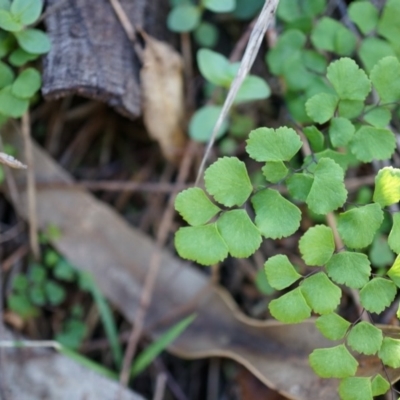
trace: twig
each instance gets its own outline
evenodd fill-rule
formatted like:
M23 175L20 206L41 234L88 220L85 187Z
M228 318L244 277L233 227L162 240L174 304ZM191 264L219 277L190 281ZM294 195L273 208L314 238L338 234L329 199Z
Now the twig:
M143 59L143 51L137 39L136 30L123 9L119 1L120 0L109 0L110 3L122 26L128 38L132 43L137 56L141 62Z
M40 257L40 251L38 239L38 225L36 211L37 208L36 203L36 195L34 169L34 161L32 145L30 133L30 123L29 112L26 112L22 117L21 128L24 144L25 160L28 166L27 175L27 197L28 209L29 231L29 237L30 245L33 255L37 261Z
M153 400L162 400L164 397L166 387L167 379L167 375L163 372L162 372L157 375L155 391L153 398Z
M218 119L215 125L208 143L200 166L198 172L196 180L196 186L199 183L216 137L230 109L243 81L247 75L257 55L266 31L273 20L279 0L266 0L249 39L246 50L235 78L232 83Z
M169 199L168 204L162 218L157 234L155 249L150 260L148 272L146 276L143 289L140 300L139 307L136 314L124 357L122 370L120 376L120 384L126 386L129 380L130 370L130 366L135 355L138 342L144 328L144 321L152 296L161 262L161 253L162 247L166 241L174 215L174 209L173 207L175 195L179 190L175 190L171 195ZM184 182L188 176L196 144L194 142L190 142L181 163L177 179L178 184ZM123 393L120 390L120 395Z
M2 262L2 266L1 267L4 272L8 271L11 267L14 264L18 261L23 257L28 254L29 250L29 246L25 244L23 244Z
M183 58L185 76L186 96L186 111L188 115L191 115L194 109L195 96L193 84L193 69L192 50L192 46L190 37L189 33L185 32L180 35L181 41L182 58Z
M52 348L56 350L61 350L62 346L57 341L47 340L41 341L19 340L0 340L0 348L19 348L23 347L28 348Z
M39 181L35 184L38 189L45 188L56 188L68 190L75 190L86 189L94 191L99 190L105 191L126 192L138 192L161 193L170 193L176 190L183 190L194 185L193 184L165 183L138 182L128 181L109 181L105 180L93 181L87 181L83 180L81 181L72 182L58 181Z

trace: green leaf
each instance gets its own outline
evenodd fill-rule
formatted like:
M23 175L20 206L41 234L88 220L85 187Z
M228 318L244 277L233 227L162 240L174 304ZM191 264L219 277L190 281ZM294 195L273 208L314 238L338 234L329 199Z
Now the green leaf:
M293 156L299 151L302 146L302 142L298 134L291 128L282 127L275 130L271 128L259 128L251 131L247 143L246 150L250 157L257 161L265 162L270 161L290 161Z
M216 13L229 12L234 10L236 6L236 1L234 0L202 0L202 3L205 8Z
M350 248L357 249L363 248L371 244L377 231L382 224L384 216L382 210L378 204L369 204L361 207L354 208L339 215L337 228L342 239L345 245Z
M349 287L358 289L364 286L368 281L370 276L371 270L369 259L365 254L345 251L334 255L332 257L326 265L326 269L329 276L338 284L344 284Z
M350 4L348 9L348 13L350 18L357 26L363 34L367 34L376 28L378 21L379 17L379 13L377 8L372 4L368 1L361 1Z
M341 147L346 146L353 136L355 131L355 127L348 119L340 117L336 117L331 119L329 130L329 134L333 147Z
M362 113L364 109L365 105L363 101L355 100L340 100L338 107L338 112L339 116L345 118L350 119L354 119L359 117Z
M302 19L306 17L312 17L316 16L324 11L326 6L326 0L310 0L306 2L289 0L281 0L278 7L277 12L277 16L281 19L286 22L293 22L297 20Z
M363 119L367 122L373 126L379 128L384 128L389 124L392 117L391 113L389 109L384 107L373 107L373 108L365 113Z
M227 207L231 207L235 205L242 206L246 201L252 192L253 188L249 178L245 164L235 157L224 157L219 159L206 169L204 176L206 191L213 196L215 200Z
M145 348L142 352L137 355L131 368L130 373L131 377L134 377L138 375L148 367L156 358L159 355L175 340L187 329L190 324L192 324L197 315L193 314L176 323L164 333L155 341Z
M340 288L331 282L331 281L324 272L319 272L319 273L312 275L301 282L300 289L308 305L318 314L328 314L333 312L339 304L342 292Z
M175 246L179 256L185 259L191 260L203 265L213 265L225 259L228 255L228 248L221 236L217 228L215 223L203 226L189 227L180 228L175 235Z
M253 223L245 210L232 210L222 213L222 214L217 221L217 227L223 239L228 247L229 252L233 257L242 258L246 258L253 254L259 247L262 241L260 233L256 226Z
M332 94L326 93L320 93L315 95L308 100L305 105L307 114L312 120L318 123L322 124L326 122L332 118L335 112L339 100L337 96Z
M398 23L398 16L400 12L400 3L396 0L387 0L380 19L378 26L378 33L382 36L388 39L390 42L395 43L400 36L400 27Z
M13 15L10 12L3 9L0 9L0 28L4 29L6 31L13 32L17 32L23 30L23 26L21 22Z
M265 99L269 97L271 93L271 91L268 85L265 80L260 77L252 75L248 75L243 82L235 98L235 102L236 104L245 102Z
M46 278L47 274L44 266L39 264L33 264L30 269L29 273L30 279L33 283L41 284Z
M33 304L40 306L44 306L46 303L46 298L45 293L42 287L38 286L34 285L36 286L31 286L29 289L29 297Z
M383 235L378 233L375 237L369 250L369 257L371 262L374 267L381 268L389 266L394 262L395 256L391 250L388 244L387 237Z
M31 301L26 294L11 294L7 299L9 309L13 311L17 314L24 319L28 319L36 316L39 314L39 310L33 305Z
M373 400L372 393L371 381L369 377L348 377L340 381L339 388L339 395L342 400Z
M331 313L329 314L323 315L318 318L315 323L318 330L327 338L331 340L338 340L343 338L347 332L347 331L351 324L339 315L335 313Z
M400 340L388 337L384 337L382 345L378 355L379 357L385 365L394 368L400 368Z
M202 47L214 47L217 43L219 35L219 32L215 25L205 21L202 21L197 27L193 33L195 39L198 45Z
M234 136L240 138L246 137L247 138L250 131L254 128L255 122L253 118L247 115L234 114L231 116L230 127L230 133Z
M388 271L387 274L398 287L400 288L400 254L395 260L394 264L392 266Z
M230 64L227 58L221 54L208 49L202 48L197 53L197 63L200 71L204 78L210 82L217 86L227 87L231 84L232 78L230 71Z
M219 207L212 203L205 193L201 188L194 187L183 191L178 194L175 200L175 210L181 215L183 219L191 225L196 226L205 224L219 212L221 211Z
M14 73L12 69L6 64L0 61L0 89L1 89L9 85L11 85L14 79Z
M362 41L358 51L358 54L362 62L365 67L366 71L370 72L378 61L385 57L390 56L395 56L395 53L392 47L387 41L374 37L367 37Z
M372 381L372 392L373 396L377 396L384 395L390 388L390 383L384 378L379 374L377 374Z
M28 280L26 276L21 274L19 274L15 276L15 277L12 281L12 286L13 290L20 292L23 292L27 290L29 285L29 284Z
M35 22L39 17L41 13L43 4L41 0L13 0L11 7L11 12L15 18L21 21L25 25L29 25Z
M308 168L311 173L314 165L309 165L309 163L315 160L319 161L324 158L328 158L332 160L339 165L342 169L344 174L349 166L350 165L358 165L358 160L356 160L355 156L350 153L342 153L328 148L323 151L315 154L313 158L309 156L305 158L303 165L304 168Z
M312 71L316 72L320 74L324 74L326 73L327 63L326 59L324 56L317 52L312 50L304 50L302 53L303 61L306 68Z
M350 151L361 161L366 162L370 162L373 160L385 160L391 158L396 146L396 140L394 134L390 130L382 128L377 128L363 125L358 129L350 143Z
M286 177L288 173L288 170L285 164L281 161L269 161L271 162L266 162L266 163L262 169L263 174L267 180L268 181L274 183L276 183L280 181Z
M375 88L378 93L382 103L388 103L395 102L400 100L400 63L397 58L393 56L389 56L382 59L378 62L372 70L370 76L372 82Z
M65 299L66 297L66 292L64 288L57 283L51 280L49 280L45 282L44 290L45 289L46 296L50 304L54 306L60 305Z
M68 282L72 282L75 280L76 276L76 272L74 268L67 261L63 259L64 260L61 260L55 265L54 270L54 276L60 280L62 280Z
M314 180L312 176L308 174L304 173L296 173L286 180L287 188L289 192L290 196L297 200L302 201L306 201L308 195L310 191Z
M22 49L21 48L17 48L11 53L9 57L9 61L13 66L20 67L26 64L30 61L32 61L38 58L39 56L40 55L28 53Z
M317 225L311 228L310 228L304 233L299 242L299 248L303 259L307 265L314 266L322 266L326 264L332 256L335 249L334 236L331 228L324 225Z
M286 255L279 254L271 257L265 262L264 267L265 273L267 277L269 283L274 289L281 290L287 288L295 282L302 277L295 269L291 263Z
M383 167L378 173L375 179L375 186L373 198L373 201L378 203L382 207L388 206L396 203L400 201L400 169L395 168L391 167Z
M268 51L266 57L266 61L268 65L271 72L276 75L282 75L284 67L288 58L301 49L302 49L306 42L307 38L300 30L290 29L285 31L280 35L276 44L273 48Z
M198 25L200 21L201 17L201 13L200 9L192 4L188 3L184 3L177 6L173 7L168 15L167 20L167 25L169 29L175 32L188 32L194 30Z
M17 98L12 92L11 85L9 85L0 90L0 113L11 117L16 118L21 117L27 110L29 106L28 100Z
M347 197L347 192L344 185L344 171L339 165L329 158L321 158L318 162L317 166L314 172L314 179L309 193L307 197L306 202L310 209L317 214L326 214L337 209L343 205Z
M357 360L353 357L347 349L344 344L333 347L324 349L316 349L310 354L309 359L310 365L317 375L323 378L346 378L354 375L356 372L358 364Z
M14 82L12 86L12 93L17 97L24 99L28 99L34 95L40 88L42 83L40 73L34 68L27 68L20 73Z
M341 100L353 100L364 101L368 95L371 89L371 83L364 71L358 67L354 60L347 58L342 58L333 62L328 66L327 73L327 77L335 89L338 95Z
M347 343L353 350L366 355L372 355L378 352L381 346L383 338L383 335L381 330L368 322L362 321L357 324L353 326L347 338Z
M388 242L389 246L394 253L400 254L400 212L398 212L393 214L393 224L388 238Z
M247 20L254 17L260 10L265 2L262 0L254 0L249 2L248 0L236 0L236 7L233 13L234 16L240 20Z
M322 151L324 148L324 136L320 130L319 130L314 126L311 126L303 128L303 132L309 142L310 145L313 151L316 152Z
M343 56L352 54L355 48L356 43L356 39L353 33L336 20L328 17L323 17L318 22L314 28L311 35L311 40L313 44L317 49L331 51Z
M272 316L279 321L286 323L298 323L310 317L311 313L311 309L308 305L299 287L285 294L277 299L272 300L269 304L269 309Z
M192 139L199 142L207 142L210 138L213 131L215 125L221 112L222 106L208 105L197 110L192 117L189 124L189 134ZM224 135L228 128L228 124L225 120L216 136L217 139Z
M0 9L6 10L9 11L11 7L11 0L0 0Z
M14 33L19 45L22 49L29 53L36 54L44 54L49 52L51 45L49 38L43 31L35 29L26 29L22 31Z
M391 281L387 279L377 277L368 282L360 291L360 300L362 305L367 311L379 314L387 307L391 304L395 297L397 292L395 284Z
M301 213L298 207L283 197L278 191L270 189L265 189L255 194L251 199L256 216L254 221L260 230L261 234L267 238L278 239L292 235L300 227Z

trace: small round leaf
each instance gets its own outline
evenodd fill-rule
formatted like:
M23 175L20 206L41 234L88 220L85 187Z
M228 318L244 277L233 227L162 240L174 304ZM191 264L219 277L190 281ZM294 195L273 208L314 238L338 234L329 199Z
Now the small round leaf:
M253 188L249 178L245 164L235 157L224 157L219 159L206 169L204 177L206 190L210 194L220 203L228 207L231 207L235 205L242 206L249 197L253 190Z

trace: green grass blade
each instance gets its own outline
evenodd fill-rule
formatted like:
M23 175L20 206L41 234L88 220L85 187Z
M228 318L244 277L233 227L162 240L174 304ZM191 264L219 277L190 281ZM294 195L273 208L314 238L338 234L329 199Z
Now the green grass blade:
M192 314L177 323L168 330L156 341L152 343L143 351L137 356L131 368L131 377L135 377L139 374L150 365L157 356L171 343L193 322L196 317L196 314Z
M106 300L93 280L94 279L90 279L91 282L89 290L92 295L95 302L98 308L100 315L108 341L109 341L114 361L117 367L120 368L122 364L122 348L119 341L117 327L111 310Z

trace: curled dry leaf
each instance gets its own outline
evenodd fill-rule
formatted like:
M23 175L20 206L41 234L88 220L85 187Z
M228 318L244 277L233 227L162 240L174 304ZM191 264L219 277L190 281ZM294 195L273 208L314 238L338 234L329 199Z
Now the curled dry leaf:
M12 156L8 154L1 152L0 153L0 163L8 166L12 168L19 169L25 169L28 167L27 166Z
M141 80L144 123L151 137L158 141L164 155L170 162L177 162L180 158L185 146L187 139L183 130L184 101L183 64L180 55L170 46L160 41L153 38L142 31L142 36L145 42L145 48L143 54L143 65L140 76Z

